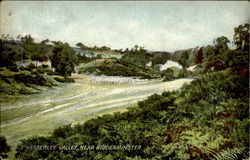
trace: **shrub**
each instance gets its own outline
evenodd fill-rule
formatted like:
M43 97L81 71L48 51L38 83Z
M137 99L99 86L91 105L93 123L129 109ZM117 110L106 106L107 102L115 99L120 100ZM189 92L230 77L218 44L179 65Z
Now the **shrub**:
M26 67L22 66L18 68L21 70L25 70L25 68Z
M4 136L0 136L0 159L2 157L3 158L7 158L8 157L7 154L10 150L10 146L8 145L5 137Z
M188 69L182 69L181 71L180 69L179 76L178 77L182 78L186 78L192 75L192 72L187 70Z
M30 71L35 68L36 68L34 64L32 63L31 63L26 67L25 68L25 69Z
M163 82L168 81L169 81L173 80L174 74L174 72L171 68L167 68L167 69L161 72L161 76L163 79L164 77Z
M46 86L50 87L54 85L56 85L56 83L47 76L46 75L38 74L33 75L31 74L19 73L21 74L16 74L14 75L14 79L19 83L29 84L33 84L42 86Z
M19 72L18 68L16 67L18 66L10 66L6 68L10 69L10 71L17 72Z
M50 67L46 64L42 64L42 68L47 68Z

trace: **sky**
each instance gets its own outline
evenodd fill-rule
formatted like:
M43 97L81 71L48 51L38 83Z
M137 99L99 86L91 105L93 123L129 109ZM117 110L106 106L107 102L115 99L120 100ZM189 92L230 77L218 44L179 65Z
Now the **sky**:
M112 49L131 48L135 45L144 46L146 50L159 51L172 51L190 48L212 44L214 38L222 36L226 36L231 41L233 40L234 28L241 24L249 23L249 2L245 1L160 1L156 2L152 1L115 1L72 1L74 2L60 1L3 1L1 4L1 34L8 34L13 37L30 34L38 42L46 39L67 42L74 47L79 41L88 46L101 46L105 45L111 47Z

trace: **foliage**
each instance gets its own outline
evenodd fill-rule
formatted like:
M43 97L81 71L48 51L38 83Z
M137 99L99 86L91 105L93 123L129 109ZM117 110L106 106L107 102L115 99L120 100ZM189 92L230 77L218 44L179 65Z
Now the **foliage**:
M20 74L15 74L14 77L15 81L21 83L29 84L33 84L38 85L51 87L51 86L55 85L53 81L46 76L41 74L35 75L28 74L22 73L18 73Z
M239 25L239 26L234 28L234 33L235 31L234 38L234 42L239 50L249 51L249 27L250 25L248 24L244 24L246 25Z
M182 54L178 62L181 66L182 65L183 68L185 69L189 67L189 57L190 55L188 51L186 51L183 53Z
M13 43L9 44L7 42L7 44L2 40L0 40L0 45L1 55L0 59L1 63L1 67L5 66L9 66L16 65L16 62L19 61L23 62L23 60L29 59L42 62L42 61L46 61L50 58L51 58L50 52L51 50L51 46L45 44L44 40L40 43L35 43L33 37L32 39L31 35L27 35L26 34L24 43L18 44Z
M248 157L248 152L247 148L232 148L234 149L230 149L224 150L218 154L217 153L216 160L232 160L247 159Z
M42 61L47 61L48 60L48 56L47 55L43 55L36 53L31 56L31 60L35 61L44 62Z
M122 61L123 60L111 59L107 60L109 59L105 60L100 65L99 63L93 66L86 67L84 68L80 68L78 72L79 73L87 72L88 73L94 73L98 75L105 74L103 75L114 76L122 76L127 77L136 76L147 79L156 78L157 78L160 76L160 72L157 70L153 68L147 68Z
M0 49L1 53L0 60L0 65L1 67L6 66L12 66L16 65L16 61L19 59L20 55L19 53L21 52L22 55L23 50L18 47L15 47L11 45L9 46L4 46L2 40L0 42Z
M181 69L178 76L180 78L186 78L192 75L191 71L189 71L186 69Z
M4 70L0 72L0 82L1 86L0 93L6 95L12 95L14 96L18 94L32 94L37 93L41 90L36 87L39 86L43 86L48 87L57 86L58 84L55 80L48 76L44 74L40 74L36 69L31 70L33 71L29 71L25 70L25 71L14 72L10 70L6 69L4 69Z
M230 41L225 37L224 36L218 37L214 42L214 46L210 45L201 48L196 56L196 64L202 64L203 68L203 73L205 73L212 70L222 70L229 67L233 69L237 74L246 75L248 74L248 63L249 53L248 55L249 49L249 24L245 24L244 26L240 25L234 29L235 33L234 34L234 42L237 48L234 50L230 50L227 44Z
M174 71L170 68L166 68L168 69L162 71L161 76L161 77L165 79L163 79L164 82L167 81L173 80L174 75Z
M25 69L29 71L30 71L35 68L36 68L35 64L33 63L28 63L30 64L26 66Z
M0 158L2 159L3 158L7 158L8 157L6 153L8 153L10 151L10 147L7 143L6 138L4 136L0 136Z
M203 63L205 59L203 55L203 47L201 47L198 52L195 58L195 64L199 64Z
M150 56L141 51L142 52L136 51L138 52L132 52L132 53L130 52L126 53L122 56L121 61L128 63L130 63L136 65L145 67L146 65L150 60Z
M161 52L163 53L158 53L157 55L157 53L153 56L152 61L152 65L163 64L164 64L168 61L166 60L170 60L171 58L171 54L166 52Z
M75 44L83 50L88 50L93 51L91 50L100 51L107 51L111 50L111 48L106 46L98 47L96 45L93 47L92 48L87 46L80 42L79 43Z
M53 67L55 68L58 73L66 78L69 76L71 76L71 73L74 72L74 67L77 61L76 56L74 53L73 47L72 49L69 45L70 44L59 42L55 42L55 46L53 49L52 66Z

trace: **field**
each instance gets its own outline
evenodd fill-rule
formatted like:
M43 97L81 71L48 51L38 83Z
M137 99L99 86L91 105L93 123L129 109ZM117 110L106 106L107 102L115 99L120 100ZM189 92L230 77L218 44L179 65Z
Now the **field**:
M161 80L154 80L146 82L138 82L130 84L94 84L90 82L90 76L75 74L71 77L75 79L76 83L72 83L61 86L44 89L43 93L32 95L28 95L20 101L13 104L7 99L1 103L1 134L5 136L12 149L10 153L10 158L13 157L15 148L20 141L20 140L31 136L42 135L47 135L54 129L65 124L73 124L81 123L95 116L118 111L126 111L127 107L134 105L140 100L142 100L155 93L160 93L166 90L174 90L180 88L185 83L192 81L192 79L181 79L169 82L161 82Z

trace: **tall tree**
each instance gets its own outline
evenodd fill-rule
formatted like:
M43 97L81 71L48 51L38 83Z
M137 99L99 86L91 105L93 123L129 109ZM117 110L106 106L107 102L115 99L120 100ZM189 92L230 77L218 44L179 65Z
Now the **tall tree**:
M234 33L235 31L234 38L234 43L236 44L237 48L238 49L248 51L249 49L249 28L250 24L246 24L244 25L239 25L239 26L234 28Z
M195 59L195 64L199 64L203 63L205 59L203 55L203 47L201 47L198 51L196 56Z
M21 56L25 59L28 58L26 59L30 59L32 55L32 54L36 54L37 49L37 45L38 44L34 43L34 40L30 34L25 36L25 40L23 44L22 43L22 47L23 47L25 51L23 56Z
M83 50L89 49L89 47L80 42L79 42L75 45L81 48Z
M187 67L188 69L189 65L189 51L184 51L181 56L178 62L179 62L180 66L181 64L183 68L185 71Z
M233 71L237 73L245 76L248 77L249 73L249 27L250 25L248 24L244 24L246 25L240 25L234 29L235 33L234 34L234 42L237 48L236 50L231 51L230 57L229 60L229 65L232 67Z
M69 76L71 76L71 73L74 72L74 67L76 63L77 59L76 55L75 54L74 49L71 47L70 47L68 43L63 43L59 41L60 42L54 42L55 46L52 51L53 52L52 61L52 67L54 67L58 73L62 75L65 79Z

